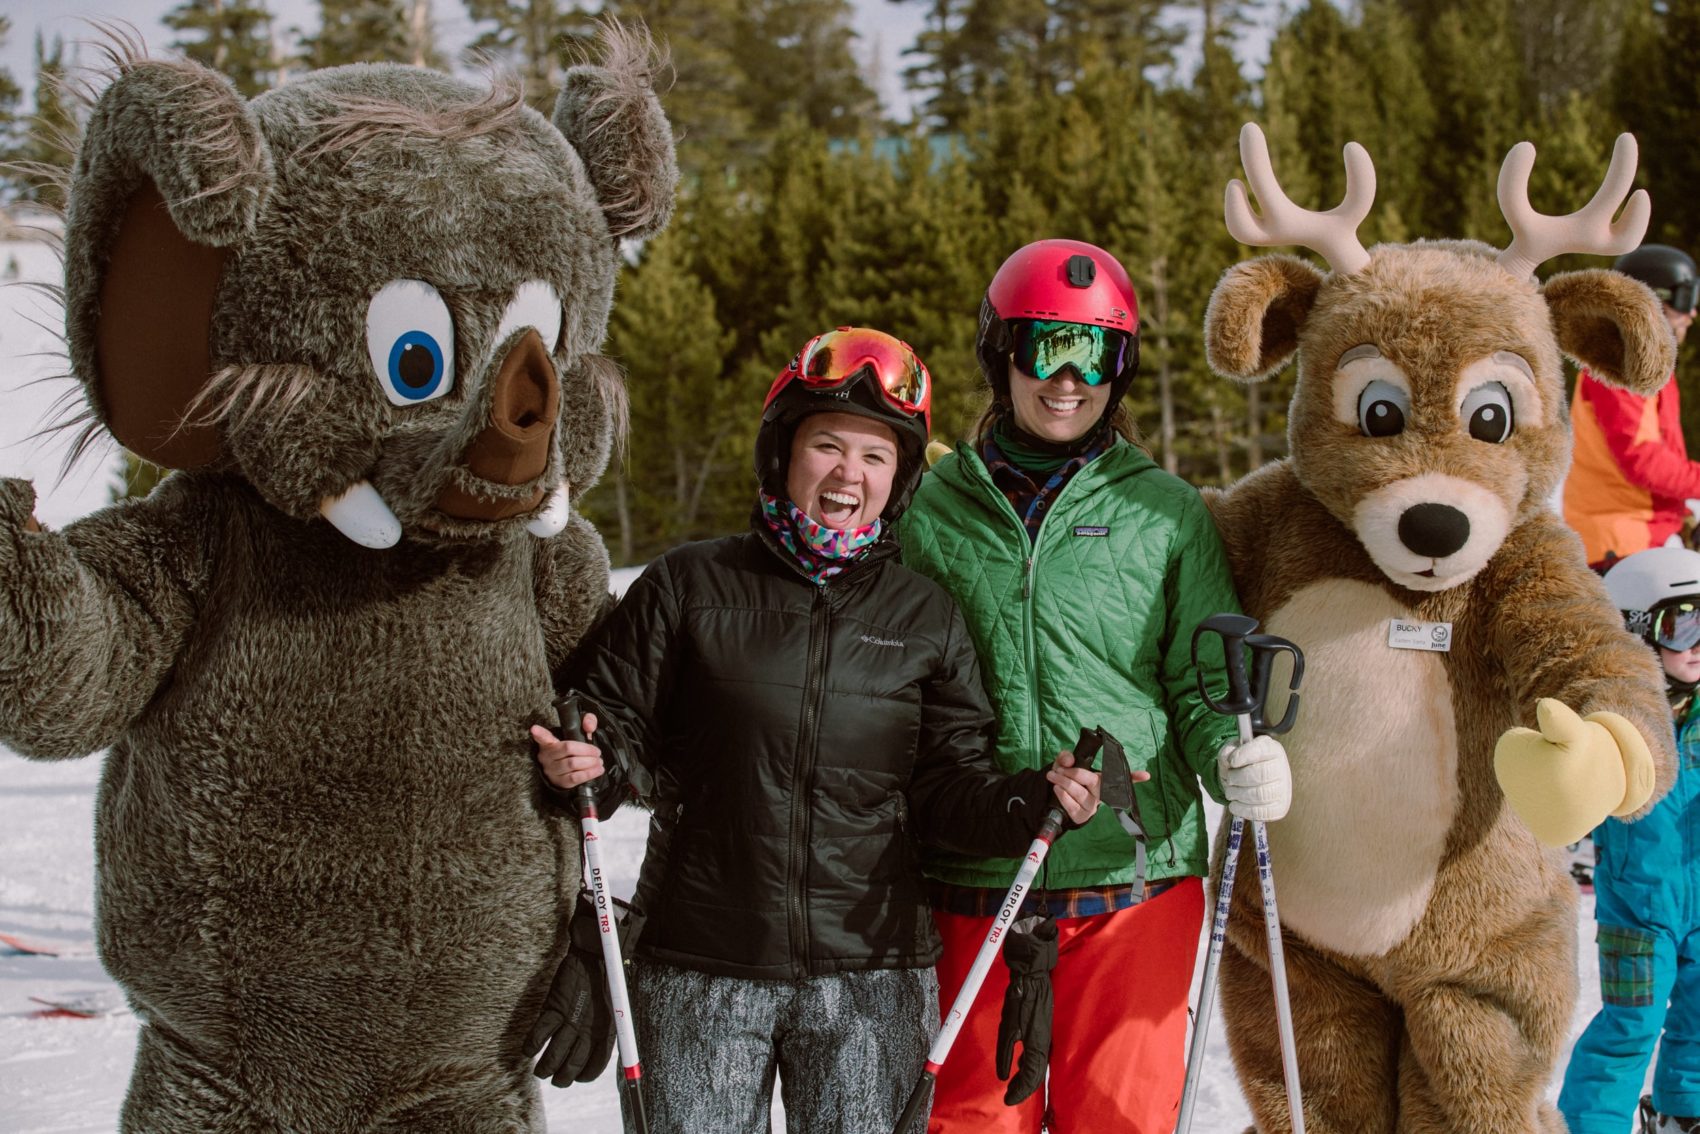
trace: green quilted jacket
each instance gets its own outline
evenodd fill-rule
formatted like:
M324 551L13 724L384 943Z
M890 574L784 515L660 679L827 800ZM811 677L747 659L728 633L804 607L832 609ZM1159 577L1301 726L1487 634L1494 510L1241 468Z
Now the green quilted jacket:
M1149 841L1150 880L1207 873L1207 851L1200 783L1219 801L1222 797L1215 757L1221 745L1238 737L1234 718L1213 713L1200 697L1190 654L1194 626L1212 613L1240 611L1221 542L1202 498L1194 488L1159 469L1139 448L1119 440L1071 477L1043 521L1035 543L971 445L963 444L926 473L901 527L904 562L949 589L966 616L1000 725L998 761L1007 770L1043 767L1075 741L1082 726L1104 726L1124 744L1131 767L1148 771L1152 779L1135 785L1135 797ZM1054 889L1126 884L1134 878L1134 842L1105 808L1084 827L1057 841L1037 884ZM925 873L948 883L997 889L1009 885L1020 861L935 852L923 858ZM1210 693L1220 699L1226 688L1219 644L1205 647Z

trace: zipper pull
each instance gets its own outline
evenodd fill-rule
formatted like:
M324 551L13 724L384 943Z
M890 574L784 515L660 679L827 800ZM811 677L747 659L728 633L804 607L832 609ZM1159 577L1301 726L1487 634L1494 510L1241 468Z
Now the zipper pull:
M1030 599L1032 593L1033 565L1034 561L1032 556L1028 556L1025 561L1024 581L1023 600Z

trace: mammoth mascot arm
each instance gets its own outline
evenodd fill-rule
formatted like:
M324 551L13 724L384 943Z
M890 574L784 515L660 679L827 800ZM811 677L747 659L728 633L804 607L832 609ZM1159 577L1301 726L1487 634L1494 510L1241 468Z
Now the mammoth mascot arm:
M0 668L0 733L25 754L38 757L75 757L112 744L168 679L195 618L211 563L208 534L218 522L209 509L170 482L152 497L98 514L59 532L30 530L34 491L26 480L0 480L0 577L6 580L0 611Z

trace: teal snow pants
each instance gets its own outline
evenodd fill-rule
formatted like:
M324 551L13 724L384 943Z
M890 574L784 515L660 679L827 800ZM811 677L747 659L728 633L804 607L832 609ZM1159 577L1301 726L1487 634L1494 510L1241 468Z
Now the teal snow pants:
M1700 713L1690 711L1679 735L1679 771L1676 786L1645 818L1630 824L1610 818L1593 832L1596 849L1595 894L1602 1007L1577 1042L1566 1071L1558 1105L1572 1134L1623 1134L1630 1129L1649 1061L1658 1046L1652 1093L1654 1106L1663 1114L1700 1117L1700 798Z

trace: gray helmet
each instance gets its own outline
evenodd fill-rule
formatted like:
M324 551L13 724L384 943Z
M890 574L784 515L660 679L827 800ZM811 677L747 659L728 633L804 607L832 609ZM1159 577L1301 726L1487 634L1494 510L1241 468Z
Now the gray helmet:
M1700 552L1685 548L1661 547L1638 552L1616 562L1605 573L1604 580L1607 591L1624 618L1627 628L1651 645L1661 645L1674 650L1690 648L1695 642L1681 643L1686 636L1672 636L1669 631L1674 619L1669 617L1678 607L1691 606L1700 611Z

